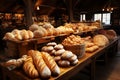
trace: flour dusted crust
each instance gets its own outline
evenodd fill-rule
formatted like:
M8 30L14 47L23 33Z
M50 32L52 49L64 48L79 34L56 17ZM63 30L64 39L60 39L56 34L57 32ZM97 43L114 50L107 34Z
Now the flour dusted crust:
M99 34L97 36L96 34L93 38L93 40L94 44L95 44L101 47L107 45L109 42L108 38L106 36Z
M31 50L28 52L28 56L29 54L33 59L35 65L38 71L38 72L42 78L49 78L51 75L51 71L50 70L43 59L42 54L38 51Z
M54 54L54 55L58 56L63 54L65 51L64 49L59 49L61 50L57 50Z
M45 62L51 71L54 76L55 74L55 76L60 74L60 69L55 61L52 57L52 55L51 57L48 53L44 52L41 52L43 58Z
M68 59L72 57L73 55L74 54L70 51L65 51L61 56L62 59Z
M59 45L54 46L55 51L56 50L63 49L64 48L62 44L57 44Z
M49 52L53 50L54 50L53 46L44 46L43 48L42 46L42 51Z

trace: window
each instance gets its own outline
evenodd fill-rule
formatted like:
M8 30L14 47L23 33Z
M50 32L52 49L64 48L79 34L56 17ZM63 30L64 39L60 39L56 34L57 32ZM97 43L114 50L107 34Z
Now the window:
M81 14L80 17L80 21L87 20L84 18L86 18L85 14Z
M110 25L111 13L100 13L98 14L94 14L94 21L99 20L103 23L108 25L109 23Z

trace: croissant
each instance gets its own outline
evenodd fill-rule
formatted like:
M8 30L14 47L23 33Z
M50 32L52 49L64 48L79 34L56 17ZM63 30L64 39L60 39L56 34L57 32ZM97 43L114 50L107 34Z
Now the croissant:
M28 56L23 65L23 68L26 74L30 76L31 78L35 78L39 77L38 71L36 69L33 63L32 57L29 56L29 58Z
M56 76L60 74L60 69L53 58L47 53L45 52L41 52L44 60L49 68L51 70L52 74Z

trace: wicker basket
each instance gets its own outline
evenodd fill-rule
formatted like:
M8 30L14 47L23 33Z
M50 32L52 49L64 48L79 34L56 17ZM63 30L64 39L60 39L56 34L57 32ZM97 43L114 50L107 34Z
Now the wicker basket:
M78 58L81 58L85 53L85 44L75 45L65 45L63 44L65 49L70 51L77 55Z

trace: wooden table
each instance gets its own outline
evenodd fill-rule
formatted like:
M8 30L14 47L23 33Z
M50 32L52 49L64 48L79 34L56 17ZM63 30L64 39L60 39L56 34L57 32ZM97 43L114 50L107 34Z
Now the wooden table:
M52 77L48 80L67 80L72 76L79 72L81 70L86 66L89 64L91 64L91 70L90 68L91 73L90 78L91 76L91 80L95 80L95 64L96 58L97 58L102 55L107 53L105 52L108 51L110 47L115 47L113 48L117 47L118 42L119 38L119 37L114 40L109 43L111 44L109 44L104 47L100 48L101 49L94 51L96 52L90 53L85 53L85 55L81 58L79 60L78 64L74 66L72 66L68 68L61 68L61 74L59 76L55 77ZM10 71L2 65L1 66L3 73L3 80L7 80L8 77L10 80L32 80L26 76L24 72L20 69L19 71L19 69ZM31 79L34 80L42 80L40 79Z

